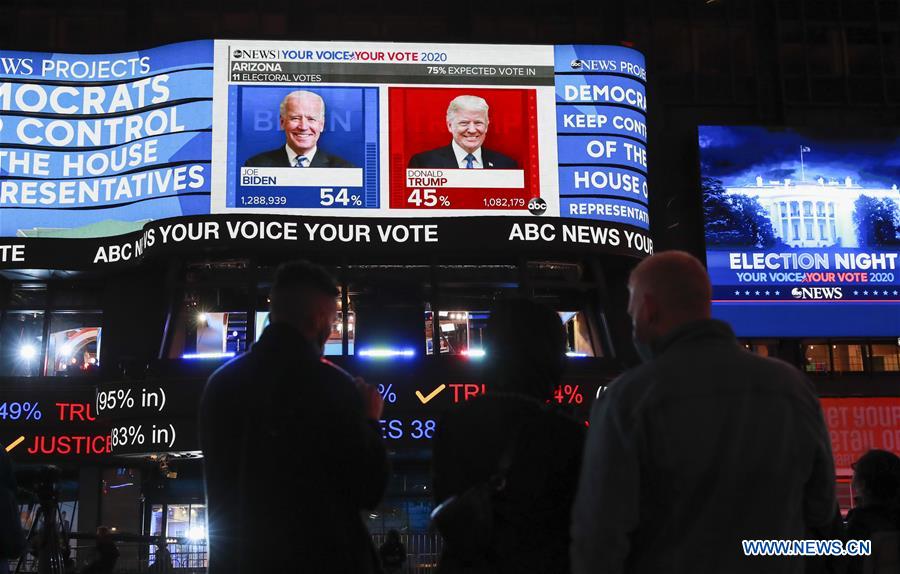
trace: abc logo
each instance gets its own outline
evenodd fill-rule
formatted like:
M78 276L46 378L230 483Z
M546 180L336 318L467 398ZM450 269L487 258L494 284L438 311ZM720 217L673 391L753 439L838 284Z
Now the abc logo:
M236 59L240 59L241 57L241 51L236 49L233 53L233 58Z
M572 69L577 70L583 69L582 68L584 64L583 61L579 59L576 59L571 61L570 65Z
M792 297L796 299L799 299L803 297L803 294L800 288L793 288L791 292Z
M533 198L529 201L528 205L528 209L531 214L536 215L541 215L545 213L547 209L547 204L545 200L539 197L537 198Z

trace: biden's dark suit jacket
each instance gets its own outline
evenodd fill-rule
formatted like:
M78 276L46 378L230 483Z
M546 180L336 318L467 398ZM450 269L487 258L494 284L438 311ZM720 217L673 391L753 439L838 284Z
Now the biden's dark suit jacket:
M255 155L250 158L245 162L244 167L295 167L290 162L284 146ZM318 148L314 157L308 167L331 168L352 168L356 166L338 156L327 153L323 149Z
M459 166L451 144L446 146L414 155L410 160L408 165L408 169L433 168L458 169ZM489 169L517 169L518 165L515 160L498 152L482 147L481 151L484 168Z

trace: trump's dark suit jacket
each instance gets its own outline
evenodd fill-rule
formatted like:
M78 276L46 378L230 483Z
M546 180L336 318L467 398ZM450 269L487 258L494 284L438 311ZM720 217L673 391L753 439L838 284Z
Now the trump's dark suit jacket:
M290 162L284 146L255 155L250 158L245 162L244 167L295 167ZM330 154L318 147L316 153L308 167L333 168L351 168L357 167L338 156Z
M408 169L431 168L459 169L459 165L451 145L415 154L410 160L408 165ZM500 153L482 147L481 152L484 169L517 169L518 165L516 161Z

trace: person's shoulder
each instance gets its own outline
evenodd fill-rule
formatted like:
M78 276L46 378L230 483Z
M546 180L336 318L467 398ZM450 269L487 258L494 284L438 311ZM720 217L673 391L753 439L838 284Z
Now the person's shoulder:
M760 390L778 394L789 393L801 400L818 404L818 400L813 383L806 375L795 366L781 359L773 357L763 357L747 351L738 351L742 357L741 364L735 367L746 373L756 375L755 380L756 387Z
M205 392L221 391L236 386L243 380L247 373L253 370L253 366L254 359L250 353L245 353L230 360L215 370L208 378L205 387Z
M603 397L619 402L638 402L650 392L662 377L664 369L661 369L658 361L651 361L629 368L611 381L603 393Z
M518 163L513 159L497 151L486 148L482 148L482 155L486 168L503 169L514 169L518 167Z
M310 384L317 385L320 391L333 396L357 397L356 385L352 376L341 368L325 358L319 358L312 363L304 367L305 377L309 379Z
M275 167L286 166L288 161L287 153L282 145L278 148L262 152L251 157L244 162L244 167Z

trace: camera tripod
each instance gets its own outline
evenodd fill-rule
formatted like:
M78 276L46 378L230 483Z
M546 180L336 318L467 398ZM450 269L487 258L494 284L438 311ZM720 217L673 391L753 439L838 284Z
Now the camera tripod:
M67 562L69 561L70 549L68 544L69 534L62 518L59 506L56 500L52 498L40 498L33 514L33 519L27 537L26 550L19 559L14 574L20 574L29 552L36 556L37 574L65 574L67 570Z

